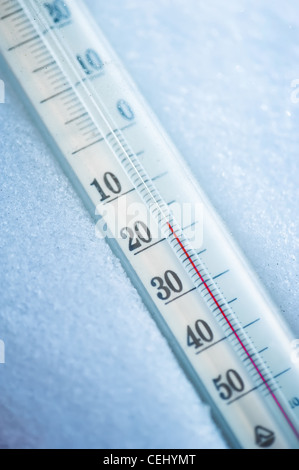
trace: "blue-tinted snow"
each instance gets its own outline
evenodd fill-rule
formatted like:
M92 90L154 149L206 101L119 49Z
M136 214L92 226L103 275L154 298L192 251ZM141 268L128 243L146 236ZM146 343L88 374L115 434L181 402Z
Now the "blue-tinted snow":
M0 337L6 343L6 365L0 365L0 447L146 447L194 448L226 447L225 442L211 419L208 407L201 403L121 267L104 242L95 238L92 221L11 87L6 82L6 104L0 106L1 141L0 146L0 254L1 258L0 291ZM299 103L292 102L292 81L299 78L299 9L297 1L237 0L113 0L109 2L86 0L94 16L215 205L295 333L299 338L298 277L298 205ZM7 79L0 70L0 78Z

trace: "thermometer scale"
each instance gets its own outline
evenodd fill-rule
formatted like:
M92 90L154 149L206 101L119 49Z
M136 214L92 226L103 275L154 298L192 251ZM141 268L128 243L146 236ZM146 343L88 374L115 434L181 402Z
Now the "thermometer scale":
M198 391L211 406L216 419L233 446L244 448L299 448L299 406L299 373L298 363L291 359L292 336L275 308L195 181L180 156L143 100L104 37L80 0L0 0L0 49L4 63L13 75L28 105L66 172L97 222L98 234L103 234L122 263L149 309Z

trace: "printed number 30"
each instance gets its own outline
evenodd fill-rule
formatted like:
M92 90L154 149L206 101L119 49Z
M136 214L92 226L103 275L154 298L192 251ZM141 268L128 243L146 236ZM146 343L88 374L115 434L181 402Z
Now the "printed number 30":
M183 286L181 280L175 272L169 270L165 272L164 279L160 277L156 277L152 279L151 284L153 287L157 287L158 291L159 291L157 295L159 299L164 300L168 300L171 296L171 292L178 293L183 290Z

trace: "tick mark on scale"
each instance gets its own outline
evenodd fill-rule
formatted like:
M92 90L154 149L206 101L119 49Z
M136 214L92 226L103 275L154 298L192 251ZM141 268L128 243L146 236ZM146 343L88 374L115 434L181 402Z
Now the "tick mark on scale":
M297 438L299 440L299 434L293 423L286 412L276 396L274 392L261 372L259 368L255 362L252 358L246 347L242 341L222 307L219 303L215 296L200 272L181 241L179 237L178 237L170 223L168 223L168 227L175 238L178 242L182 250L185 254L190 263L200 279L205 286L211 298L216 305L217 306L216 310L218 309L229 326L240 345L248 357L254 368L261 379L263 383L266 387L288 424ZM231 303L238 299L234 299L229 303Z
M39 104L43 104L63 94L69 91L72 91L72 87L69 87L51 96L46 98L39 102L41 103Z
M10 17L23 11L23 8L19 8L19 9L13 12L7 14L1 17L0 20L4 20Z
M23 41L20 43L9 48L8 51L10 52L20 47L29 43L30 42L40 38L40 36L39 35L35 35L35 36L24 41Z
M56 64L56 61L53 61L49 63L34 70L33 71L32 73L37 73L52 66Z

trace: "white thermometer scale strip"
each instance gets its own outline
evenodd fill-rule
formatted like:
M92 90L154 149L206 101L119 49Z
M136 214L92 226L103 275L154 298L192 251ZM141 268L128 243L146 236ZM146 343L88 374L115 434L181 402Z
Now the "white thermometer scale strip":
M179 156L149 111L80 1L0 0L0 29L1 53L29 99L28 105L35 110L41 125L48 135L63 166L94 215L95 207L109 227L113 227L115 213L121 226L112 244L160 326L168 338L195 384L213 406L218 419L234 445L243 447L298 448L298 407L293 407L299 394L299 368L291 363L289 346L292 338L269 300L257 284L251 272L215 215L210 205L185 169ZM195 251L188 239L188 232L175 221L171 208L175 202L203 204L203 219L191 220L189 230L203 230L203 246ZM133 222L129 216L120 222L128 207L137 203L145 208L145 217ZM159 227L161 236L151 236ZM115 210L107 212L108 206Z

